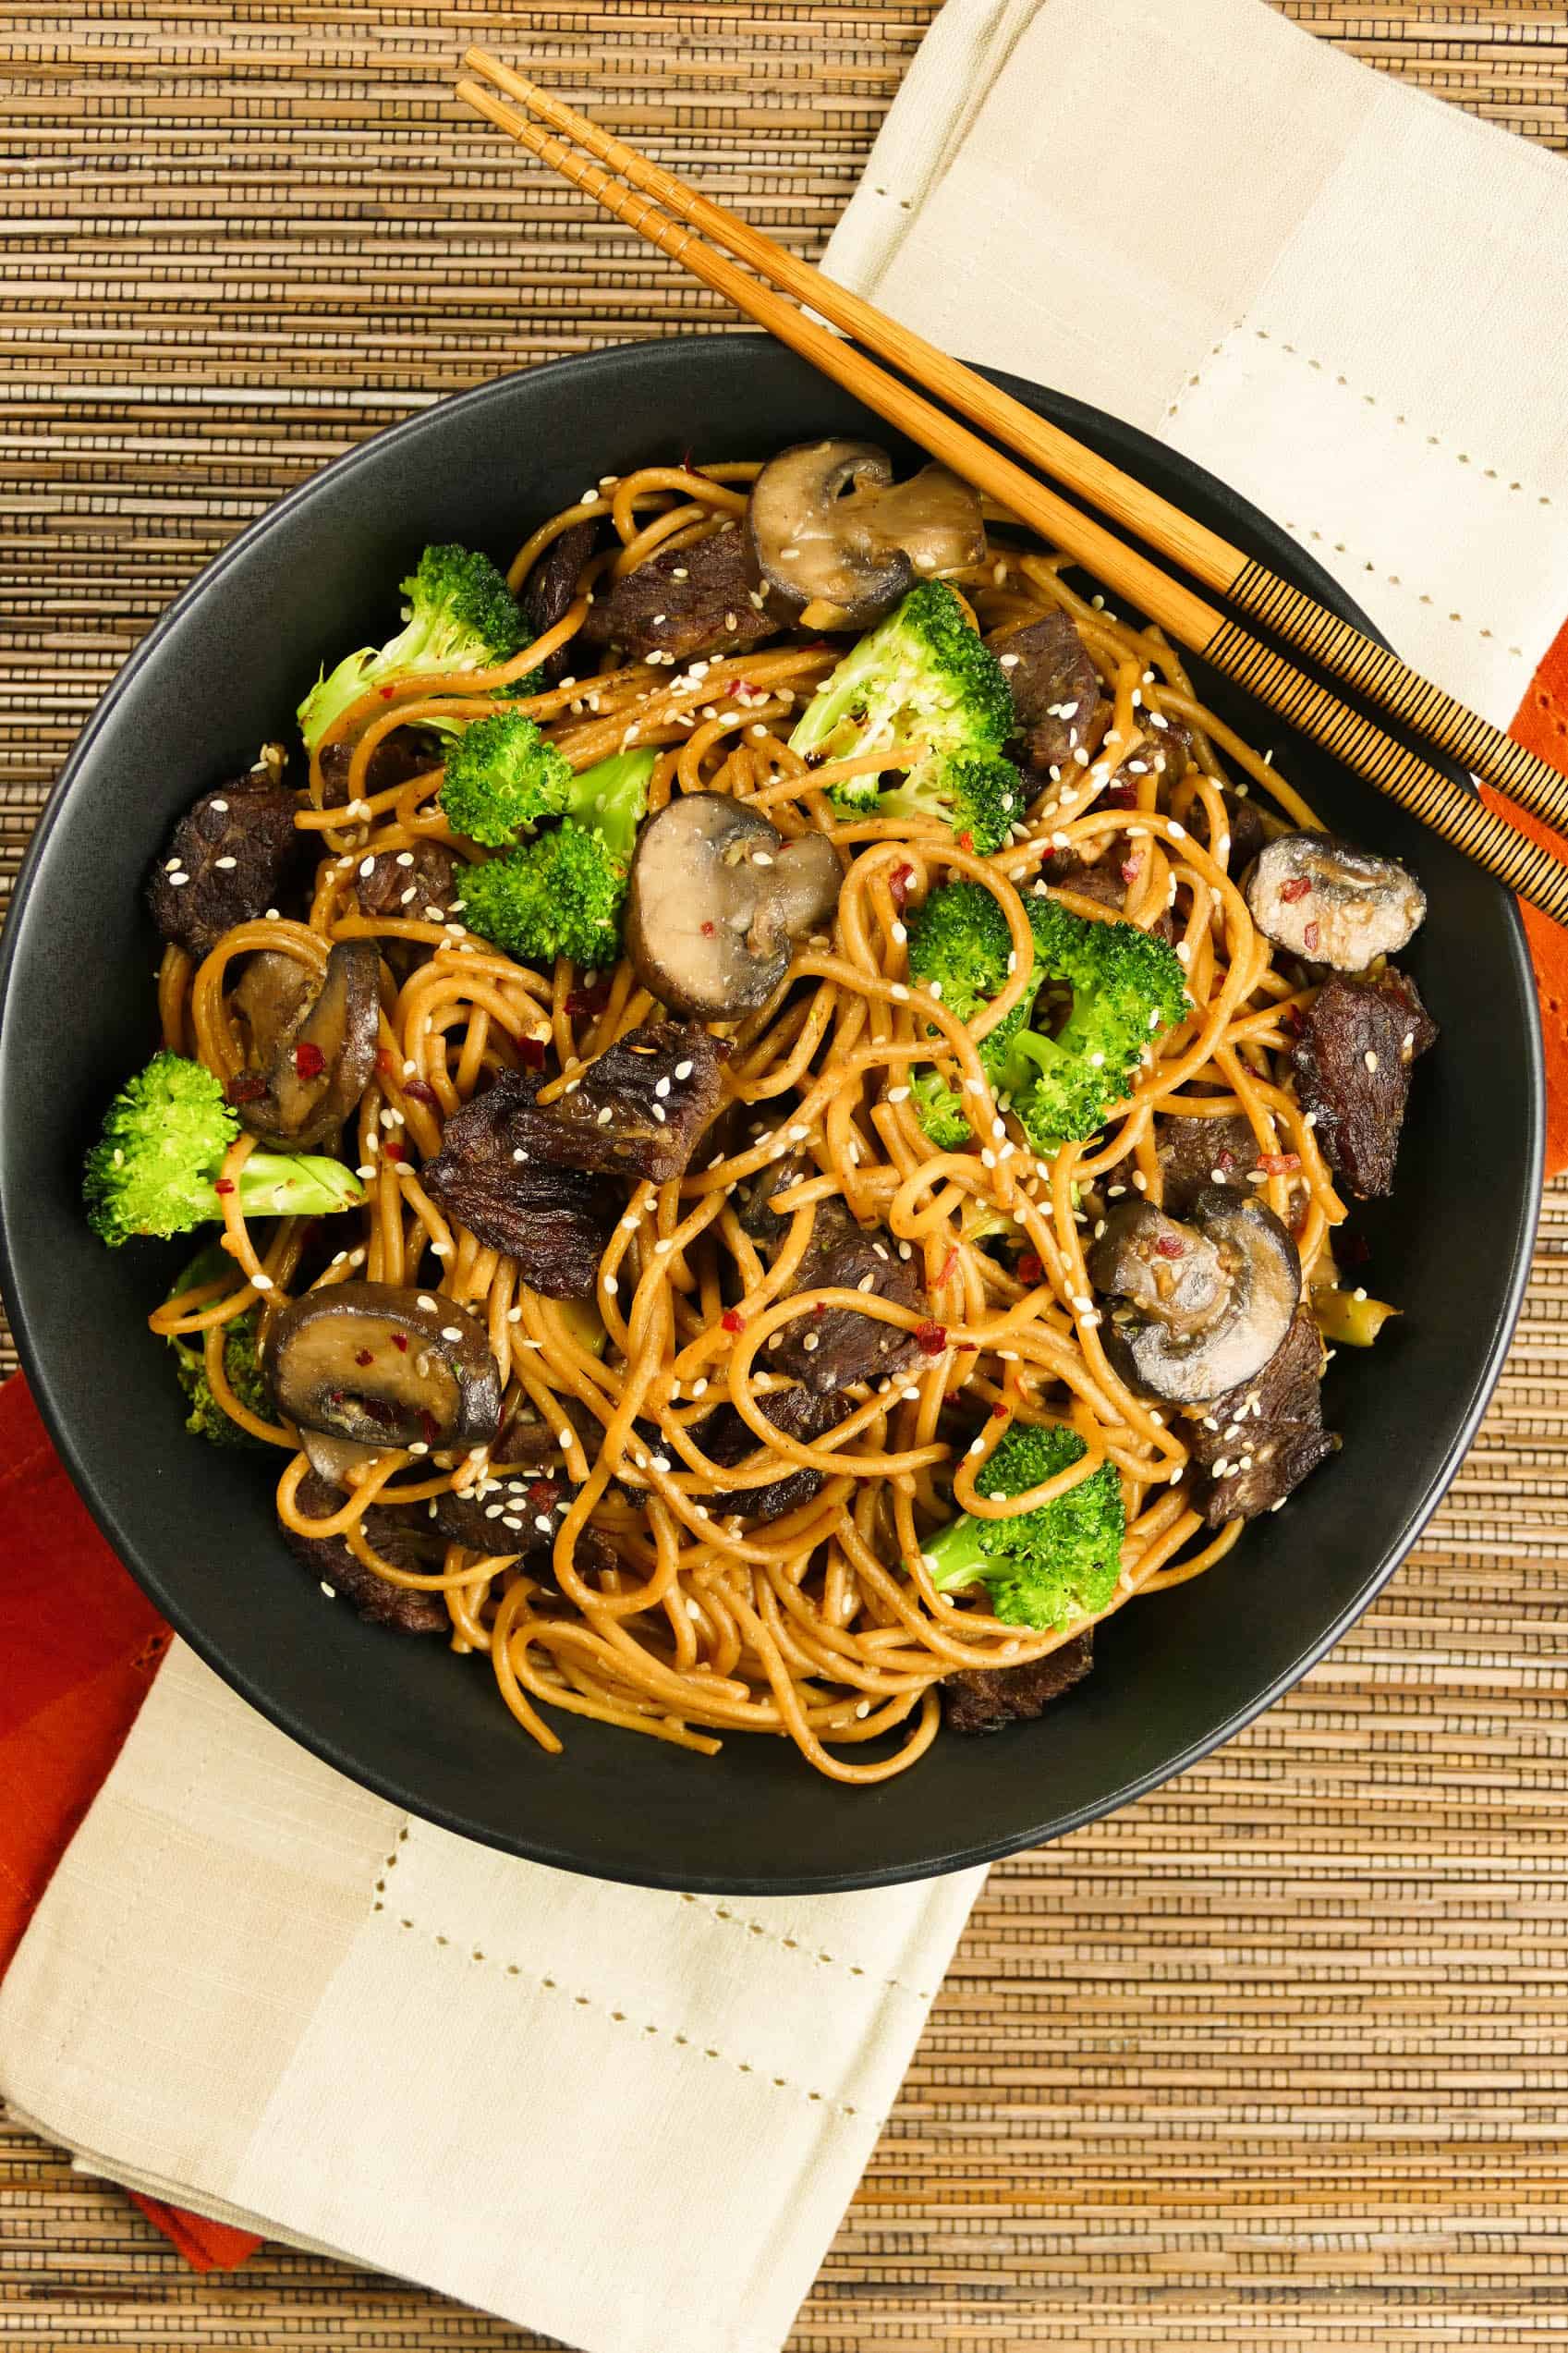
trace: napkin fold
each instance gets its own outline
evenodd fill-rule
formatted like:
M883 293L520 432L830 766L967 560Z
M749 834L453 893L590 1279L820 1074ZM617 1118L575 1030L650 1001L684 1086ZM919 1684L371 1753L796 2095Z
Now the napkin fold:
M784 2336L876 2137L981 1875L847 1897L734 1904L598 1885L496 1856L411 1819L346 1782L268 1727L176 1643L152 1683L166 1633L91 1528L17 1383L0 1396L0 2088L15 2113L132 2190L195 2262L237 2260L258 2231L391 2269L596 2353L772 2353ZM1059 386L1140 422L1252 496L1341 578L1407 655L1561 766L1568 758L1568 435L1554 383L1568 304L1568 177L1560 162L1348 62L1255 0L948 0L918 57L825 259L830 271L950 348ZM1549 1166L1568 1159L1568 961L1561 934L1530 913L1553 1085Z

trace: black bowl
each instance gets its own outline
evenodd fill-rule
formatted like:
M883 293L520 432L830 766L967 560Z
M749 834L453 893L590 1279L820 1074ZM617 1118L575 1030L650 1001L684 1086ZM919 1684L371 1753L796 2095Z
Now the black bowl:
M0 1116L6 1293L29 1375L68 1469L117 1554L198 1653L278 1725L359 1782L447 1828L558 1867L653 1885L760 1895L853 1887L942 1872L1057 1835L1150 1788L1201 1757L1284 1692L1355 1619L1411 1544L1457 1468L1502 1362L1528 1268L1541 1149L1542 1090L1535 994L1515 909L1507 894L1377 794L1210 679L1209 689L1343 831L1413 862L1429 890L1430 918L1409 959L1444 1034L1416 1077L1396 1201L1362 1214L1377 1290L1405 1310L1371 1356L1341 1350L1326 1396L1344 1452L1204 1579L1122 1613L1100 1634L1095 1675L1040 1722L985 1742L947 1737L910 1774L860 1792L819 1778L781 1741L733 1739L714 1762L568 1718L565 1756L546 1759L512 1723L483 1664L366 1628L299 1571L274 1531L269 1464L188 1438L164 1348L144 1323L183 1252L149 1243L106 1252L81 1222L78 1172L105 1101L152 1046L155 943L141 907L141 880L175 814L283 729L322 656L384 634L399 578L423 541L456 538L507 554L535 522L604 472L651 460L761 454L810 434L884 429L772 341L735 335L617 349L517 375L446 402L331 466L244 533L175 605L132 658L83 734L37 834L6 940ZM1339 588L1264 518L1185 459L1094 410L1004 377L1008 389L1343 613L1360 618Z

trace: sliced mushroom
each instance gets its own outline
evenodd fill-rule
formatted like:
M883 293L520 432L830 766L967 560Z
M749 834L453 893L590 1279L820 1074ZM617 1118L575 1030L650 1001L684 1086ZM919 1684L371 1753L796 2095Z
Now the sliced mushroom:
M882 617L919 578L953 571L982 560L986 543L979 502L971 488L943 468L932 465L896 487L888 453L869 443L832 439L786 448L763 468L753 487L748 509L748 551L772 616L782 625L830 630L865 629Z
M274 1319L263 1343L262 1364L279 1411L304 1430L370 1447L455 1448L492 1442L499 1427L501 1384L483 1327L468 1311L427 1292L367 1282L328 1286L292 1301ZM341 1478L343 1464L321 1473Z
M702 793L676 798L642 827L631 866L626 932L627 951L643 984L671 1010L700 1018L729 1020L763 1003L784 977L793 944L832 917L843 877L837 856L826 836L812 833L786 842L764 816L725 795Z
M275 1149L297 1151L334 1141L359 1103L374 1067L379 1008L379 957L373 941L357 940L334 944L320 991L283 1030L258 1093L240 1097L236 1108L244 1126Z
M1378 957L1401 950L1425 919L1427 901L1421 885L1405 867L1320 832L1304 831L1279 835L1259 852L1246 875L1245 893L1255 922L1273 944L1303 957L1345 971L1362 971Z
M1174 1404L1199 1405L1253 1378L1273 1356L1289 1331L1301 1291L1300 1262L1293 1237L1266 1204L1223 1186L1200 1190L1192 1203L1190 1223L1170 1219L1140 1203L1118 1212L1088 1256L1088 1271L1096 1287L1126 1304L1114 1310L1103 1330L1107 1355L1129 1385Z
M351 1486L353 1473L376 1459L378 1454L388 1451L385 1441L379 1446L359 1441L335 1436L307 1427L300 1427L300 1443L315 1476L344 1491Z
M290 955L268 949L248 957L242 976L230 995L231 1010L244 1020L250 1038L249 1062L261 1070L270 1066L285 1035L290 1034L316 994L316 983L310 969Z

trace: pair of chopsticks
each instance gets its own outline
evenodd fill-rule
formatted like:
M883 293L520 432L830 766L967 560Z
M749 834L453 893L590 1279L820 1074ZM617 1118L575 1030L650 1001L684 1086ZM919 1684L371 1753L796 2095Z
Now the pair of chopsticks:
M1169 634L1559 922L1568 925L1568 869L1407 744L1135 547L1016 461L1039 468L1406 727L1551 825L1568 830L1568 779L1350 624L1020 403L480 49L468 50L459 97L952 469L1006 507ZM1009 457L865 355L885 359L1011 451ZM866 349L845 341L817 321L825 319Z

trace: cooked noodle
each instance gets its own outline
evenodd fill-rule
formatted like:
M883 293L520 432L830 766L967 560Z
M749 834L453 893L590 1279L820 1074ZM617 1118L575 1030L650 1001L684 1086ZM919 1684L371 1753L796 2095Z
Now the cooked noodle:
M1131 1189L1159 1201L1158 1120L1245 1114L1269 1169L1262 1196L1297 1236L1306 1281L1344 1212L1284 1074L1293 993L1229 873L1222 786L1263 789L1290 823L1316 822L1268 764L1198 701L1174 649L1074 592L1061 560L996 517L986 563L953 580L988 634L1066 608L1114 705L1110 736L1089 766L1069 767L998 855L975 856L939 825L842 819L788 739L797 710L837 659L820 641L780 641L679 674L640 663L590 672L520 703L495 695L578 633L595 580L733 519L756 466L640 469L605 490L621 552L591 558L566 618L504 666L366 694L328 733L355 743L347 807L325 807L319 752L303 816L321 846L308 922L264 919L229 931L201 964L170 948L158 989L165 1041L230 1079L245 1054L226 994L250 951L279 950L320 978L333 940L367 937L423 950L399 985L383 962L379 1062L354 1130L368 1198L320 1279L417 1284L468 1306L485 1325L505 1391L502 1428L520 1405L561 1438L563 1469L582 1489L559 1526L552 1566L448 1545L439 1570L420 1577L377 1554L361 1524L371 1501L419 1517L438 1494L540 1470L471 1453L449 1467L399 1451L377 1459L325 1521L301 1513L297 1433L248 1412L224 1374L224 1326L260 1300L265 1316L286 1300L307 1244L298 1220L252 1237L229 1191L224 1241L245 1282L186 1292L152 1319L160 1333L203 1335L211 1387L233 1419L287 1455L276 1500L286 1528L346 1539L357 1558L394 1584L443 1593L458 1652L487 1652L506 1705L542 1747L560 1747L549 1718L576 1713L709 1752L732 1730L781 1734L838 1781L877 1782L914 1763L938 1731L942 1676L1036 1660L1082 1629L1032 1634L933 1590L921 1542L954 1508L998 1518L1072 1488L1110 1458L1123 1480L1127 1530L1113 1607L1197 1574L1231 1549L1241 1523L1210 1533L1184 1496L1186 1451L1158 1411L1125 1388L1106 1360L1083 1254L1097 1207ZM573 1311L520 1286L515 1264L445 1219L419 1180L452 1112L536 1040L559 1067L542 1101L653 1009L628 962L615 969L601 1009L584 1014L576 969L530 970L453 922L362 916L352 885L362 859L433 839L468 857L436 805L441 769L369 796L369 756L393 729L496 708L536 717L578 771L630 743L659 747L649 807L693 791L751 799L785 835L823 828L847 854L833 945L807 945L771 1003L735 1026L725 1085L749 1114L750 1137L674 1183L635 1182L601 1264L597 1304L609 1341L596 1355ZM995 1106L969 1030L906 978L902 908L950 877L983 883L1007 917L1021 963L982 1030L1021 995L1031 955L1023 893L1047 887L1052 856L1124 831L1136 845L1125 915L1147 929L1171 909L1194 1005L1100 1136L1038 1162ZM762 1415L770 1339L826 1302L922 1335L915 1370L844 1394L844 1420L817 1441L790 1439ZM923 1277L923 1311L849 1290L785 1294L823 1199L882 1223ZM1087 1444L1083 1459L1031 1494L1001 1505L984 1493L984 1461L1012 1420L1070 1422ZM933 1152L907 1099L910 1065L931 1060L935 1030L967 1084L985 1152ZM1158 810L1156 774L1140 777L1136 808L1105 805L1105 786L1141 727L1140 710L1188 723L1195 763ZM778 1197L788 1237L765 1268L731 1205L735 1186L789 1151L802 1151L817 1172ZM814 1501L767 1525L713 1513L707 1501L801 1467L826 1477ZM703 1456L696 1429L726 1398L755 1434L759 1453L737 1471ZM974 1204L1009 1216L1026 1250L1014 1274L965 1229ZM527 542L511 571L516 590L548 544L604 500L558 514ZM613 1550L579 1567L579 1536L590 1523ZM1105 916L1066 879L1057 895L1076 914ZM230 1178L252 1143L231 1147Z

